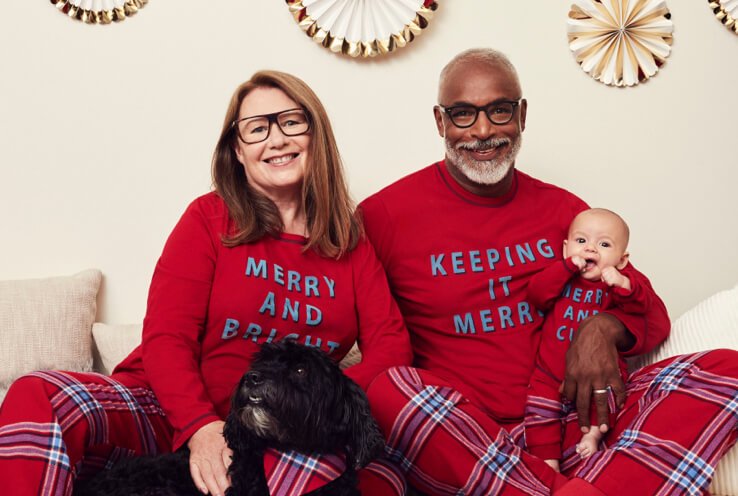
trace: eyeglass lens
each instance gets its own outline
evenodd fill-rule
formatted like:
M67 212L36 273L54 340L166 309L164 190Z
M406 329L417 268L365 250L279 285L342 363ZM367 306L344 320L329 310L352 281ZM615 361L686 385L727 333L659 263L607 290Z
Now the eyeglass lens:
M512 119L515 106L515 102L501 102L491 104L481 109L473 106L460 105L449 108L448 114L454 124L460 127L471 127L476 121L479 110L484 110L490 121L495 124L507 124Z
M300 109L294 109L272 114L245 119L238 122L238 131L241 138L245 143L250 144L257 143L266 140L269 135L272 123L276 122L281 132L287 136L296 136L306 133L309 129L309 121L304 111Z

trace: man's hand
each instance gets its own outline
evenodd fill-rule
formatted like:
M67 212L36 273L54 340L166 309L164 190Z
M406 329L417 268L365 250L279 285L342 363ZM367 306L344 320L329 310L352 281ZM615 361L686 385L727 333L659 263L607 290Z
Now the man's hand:
M602 281L611 287L617 287L622 288L628 291L632 290L629 278L623 275L614 267L610 266L602 269L601 276Z
M215 421L202 427L192 436L188 442L190 453L189 465L192 478L194 483L203 494L210 494L214 496L222 496L230 485L227 476L227 468L231 462L232 451L228 448L223 435L224 421Z
M586 319L581 323L574 339L566 355L566 372L563 387L563 393L571 401L575 401L580 428L584 432L588 432L590 423L590 401L594 400L597 413L597 426L608 426L608 394L592 394L593 390L603 390L610 386L615 396L617 407L622 408L625 401L625 387L620 375L618 363L618 350L625 350L633 345L633 337L618 319L608 314L597 314Z

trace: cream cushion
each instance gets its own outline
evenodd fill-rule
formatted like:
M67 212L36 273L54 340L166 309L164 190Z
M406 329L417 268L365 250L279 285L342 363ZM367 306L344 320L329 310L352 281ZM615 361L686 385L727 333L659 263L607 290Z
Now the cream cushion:
M39 369L58 369L78 371L89 371L92 367L91 338L91 327L96 315L96 298L102 276L100 270L90 269L71 276L9 281L0 281L0 337L2 341L0 348L0 400L4 397L8 387L19 376Z
M94 323L92 327L92 332L95 346L93 350L94 363L96 371L109 375L115 367L120 362L141 342L142 332L142 328L141 324L135 324L113 325L101 323Z
M640 366L650 364L671 356L719 348L726 348L738 350L738 285L732 289L720 292L701 302L678 318L673 324L671 334L667 341L651 353L639 358L636 365ZM717 495L738 495L738 446L734 446L723 458L718 465L710 492Z

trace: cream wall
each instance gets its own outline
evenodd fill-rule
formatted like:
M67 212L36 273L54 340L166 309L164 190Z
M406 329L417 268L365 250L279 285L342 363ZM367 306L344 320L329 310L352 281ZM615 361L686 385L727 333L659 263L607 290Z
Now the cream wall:
M388 58L362 61L339 57L317 46L300 31L282 0L222 0L210 3L153 0L135 17L111 26L90 26L65 18L46 0L4 2L0 25L0 279L69 274L88 267L99 267L105 275L98 320L114 323L141 321L151 272L168 233L189 201L210 188L210 157L232 89L257 69L272 68L295 73L308 82L324 100L336 130L354 197L359 200L404 175L442 157L442 143L436 134L431 113L439 69L457 52L473 46L493 46L506 52L518 68L529 105L528 125L517 167L542 179L564 186L594 205L609 207L621 213L632 226L631 259L650 277L675 317L705 296L738 283L738 206L735 137L738 37L719 24L704 1L669 1L676 29L673 51L662 71L649 83L626 90L599 85L578 68L567 47L566 24L569 2L537 1L443 0L429 29L409 47Z

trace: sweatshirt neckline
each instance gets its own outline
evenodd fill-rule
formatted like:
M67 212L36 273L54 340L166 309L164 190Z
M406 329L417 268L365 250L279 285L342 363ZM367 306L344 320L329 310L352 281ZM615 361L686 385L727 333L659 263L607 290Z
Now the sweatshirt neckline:
M273 237L277 240L296 244L304 245L308 243L308 238L301 235L282 232Z
M477 195L468 191L459 184L450 173L445 159L435 164L437 170L442 180L450 191L465 202L480 206L489 207L500 207L508 203L513 200L517 192L519 183L519 172L514 170L512 184L508 192L501 196L497 197L490 197Z

